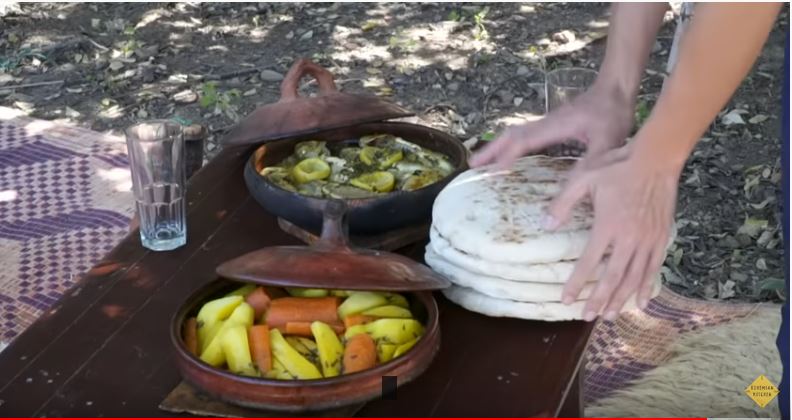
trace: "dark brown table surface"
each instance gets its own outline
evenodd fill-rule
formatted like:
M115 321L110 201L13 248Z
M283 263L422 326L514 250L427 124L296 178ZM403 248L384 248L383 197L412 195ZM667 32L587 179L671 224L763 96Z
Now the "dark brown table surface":
M181 380L172 360L168 335L170 318L190 292L215 279L214 269L219 263L260 247L298 242L278 229L276 219L264 211L248 194L241 175L249 150L226 150L195 175L188 188L188 244L172 252L149 252L141 246L137 232L133 232L87 274L86 278L0 354L0 416L170 416L157 406ZM438 292L442 336L441 351L427 372L417 380L398 389L396 401L373 400L358 414L362 416L580 416L579 371L582 355L593 325L582 322L549 323L481 316L449 303ZM420 260L424 243L401 251Z

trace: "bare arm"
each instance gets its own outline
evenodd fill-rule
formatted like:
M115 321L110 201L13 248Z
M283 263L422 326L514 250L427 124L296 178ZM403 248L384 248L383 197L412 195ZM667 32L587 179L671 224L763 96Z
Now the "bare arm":
M766 40L782 3L707 3L698 5L688 33L681 42L678 62L648 120L636 136L635 151L636 157L652 161L655 156L664 156L668 163L680 169L698 140L750 70Z
M670 223L673 219L680 172L696 142L751 68L766 39L781 5L764 3L742 4L710 3L699 5L680 46L678 61L649 119L639 131L630 147L615 150L604 165L576 173L549 209L551 229L568 218L572 207L585 196L592 197L594 208L594 222L588 244L565 287L563 302L573 302L586 281L594 276L596 267L602 260L608 249L612 249L605 272L586 304L584 318L591 321L599 314L610 320L614 319L629 297L637 291L638 303L644 307L650 298L655 277L664 259Z
M613 4L605 56L597 82L600 86L606 86L633 107L640 87L640 82L665 13L669 8L667 3L617 3Z
M612 13L605 58L594 86L571 102L547 115L542 120L509 127L494 141L475 154L471 161L471 166L480 166L492 163L505 167L521 156L573 138L587 144L589 154L594 155L622 145L632 129L634 121L634 108L641 78L664 14L668 7L666 3L620 3L612 6Z

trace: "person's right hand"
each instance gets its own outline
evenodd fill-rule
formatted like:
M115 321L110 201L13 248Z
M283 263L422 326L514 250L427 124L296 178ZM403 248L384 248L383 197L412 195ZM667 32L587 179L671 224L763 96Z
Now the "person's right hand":
M472 168L494 163L501 169L508 168L517 158L574 139L586 145L586 156L591 157L623 145L629 135L634 123L633 101L626 99L613 90L595 85L569 103L551 112L541 120L509 127L495 140L473 155L470 162Z

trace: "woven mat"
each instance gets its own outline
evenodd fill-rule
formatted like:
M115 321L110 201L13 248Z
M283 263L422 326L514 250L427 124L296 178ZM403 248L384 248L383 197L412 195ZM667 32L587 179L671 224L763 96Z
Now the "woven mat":
M667 361L672 356L671 349L680 337L692 332L748 316L763 306L772 306L768 304L733 304L685 298L664 287L659 296L652 300L645 310L626 313L613 322L600 322L593 331L586 353L586 368L584 384L584 405L590 405L601 399L612 395L614 391L625 388L651 370Z
M0 350L22 332L55 302L95 263L127 234L134 205L124 139L64 124L30 119L9 108L0 107L0 251Z

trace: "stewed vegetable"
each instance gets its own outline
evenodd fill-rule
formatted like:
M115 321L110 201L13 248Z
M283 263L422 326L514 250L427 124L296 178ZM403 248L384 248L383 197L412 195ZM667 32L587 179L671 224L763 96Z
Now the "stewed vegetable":
M427 149L389 134L363 136L354 147L346 143L330 144L320 141L307 141L296 144L294 153L276 166L266 167L259 173L271 182L284 189L310 196L325 198L358 199L371 197L396 191L413 191L437 182L453 172L453 168L447 156Z
M183 336L187 349L202 361L214 367L227 369L231 372L239 375L288 380L327 378L369 369L403 355L419 341L424 332L424 326L414 318L405 297L396 293L318 289L266 289L260 286L245 285L230 293L203 304L195 318L187 319L183 327Z

